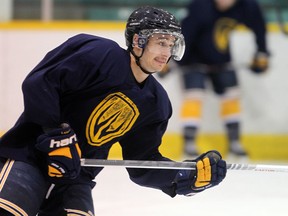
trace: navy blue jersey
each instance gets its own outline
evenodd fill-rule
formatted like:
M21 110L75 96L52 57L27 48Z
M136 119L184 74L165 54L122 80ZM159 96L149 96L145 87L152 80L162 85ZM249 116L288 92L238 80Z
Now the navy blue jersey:
M166 92L153 76L149 76L142 84L137 83L130 68L130 54L113 41L91 35L81 34L71 38L58 47L48 53L44 58L25 79L22 86L25 109L15 125L0 140L0 156L32 163L41 163L41 159L37 158L37 153L34 147L38 136L43 133L43 127L57 127L63 122L69 123L77 135L83 158L107 159L110 147L118 141L122 147L124 159L153 160L169 160L161 155L158 149L172 111L171 104ZM140 169L128 169L131 179L141 185L163 189L170 186L175 176L177 171ZM83 168L80 180L87 179L92 179L100 172L101 168Z
M187 65L195 63L208 64L223 64L231 61L231 57L229 41L230 32L240 23L245 25L254 32L258 52L267 52L266 41L266 24L259 6L255 0L237 0L235 4L229 10L222 12L217 10L215 5L214 0L193 0L188 7L188 16L182 20L182 32L185 38L186 48L184 56L179 63L181 65Z

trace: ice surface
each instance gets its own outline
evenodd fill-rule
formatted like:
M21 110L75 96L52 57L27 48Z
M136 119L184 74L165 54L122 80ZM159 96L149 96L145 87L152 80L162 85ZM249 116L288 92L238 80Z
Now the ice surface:
M227 176L223 182L218 186L191 197L179 196L172 198L162 192L155 189L147 188L136 185L131 181L125 168L119 167L106 167L96 178L97 184L93 191L95 210L95 216L191 216L270 216L288 216L288 173L257 172L253 171L228 171Z

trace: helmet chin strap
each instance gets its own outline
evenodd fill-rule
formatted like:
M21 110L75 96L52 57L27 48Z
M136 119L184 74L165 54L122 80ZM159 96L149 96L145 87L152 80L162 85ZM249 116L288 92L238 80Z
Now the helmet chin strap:
M140 59L143 55L144 51L144 47L140 56L137 56L133 50L134 49L130 49L130 51L134 57L136 61L136 63L142 71L143 72L146 74L150 75L157 72L157 71L152 72L148 71L141 66Z

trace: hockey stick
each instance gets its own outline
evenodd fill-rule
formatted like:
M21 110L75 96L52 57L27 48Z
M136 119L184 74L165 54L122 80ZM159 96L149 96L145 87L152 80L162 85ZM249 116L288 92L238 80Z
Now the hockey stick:
M81 166L88 167L99 167L114 166L118 166L128 168L138 168L161 169L178 169L195 170L196 168L196 163L194 162L185 162L163 161L152 161L130 160L115 160L93 159L81 159ZM254 164L256 165L250 164L237 164L233 163L231 164L227 164L227 169L230 170L244 170L253 171L274 172L288 172L288 165L270 165Z

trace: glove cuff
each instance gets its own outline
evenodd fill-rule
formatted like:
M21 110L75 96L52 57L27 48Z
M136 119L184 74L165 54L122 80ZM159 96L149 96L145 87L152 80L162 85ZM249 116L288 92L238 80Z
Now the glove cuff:
M181 195L190 196L196 193L203 191L205 189L194 190L194 188L192 188L192 184L193 186L196 179L196 171L194 170L180 170L177 174L174 180L175 186L175 193Z
M255 57L260 58L264 57L265 58L269 57L269 53L268 52L258 51L255 55Z

